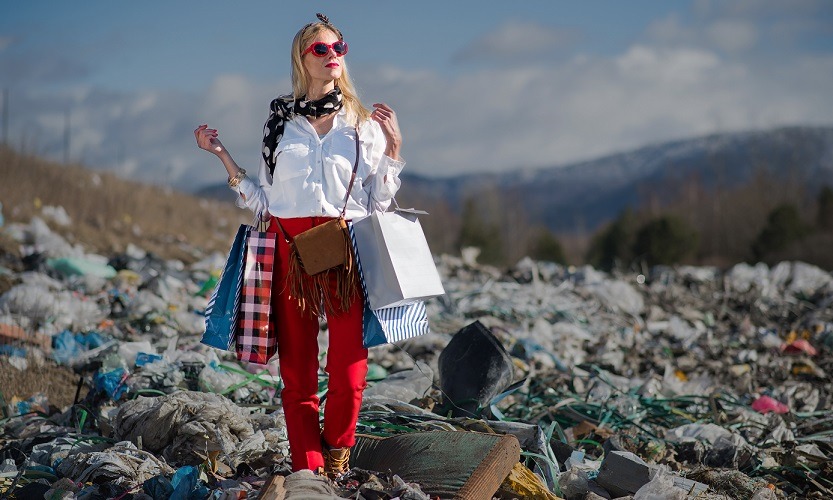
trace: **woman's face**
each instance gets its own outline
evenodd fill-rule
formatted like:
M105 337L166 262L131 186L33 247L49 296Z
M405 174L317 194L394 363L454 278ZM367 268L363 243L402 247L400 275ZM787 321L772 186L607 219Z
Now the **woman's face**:
M331 47L326 56L320 57L315 55L311 52L304 55L302 59L304 67L311 81L322 81L326 82L335 80L342 75L344 60L343 56L337 56ZM326 30L320 33L313 39L311 43L318 42L323 42L329 45L340 40L332 31Z

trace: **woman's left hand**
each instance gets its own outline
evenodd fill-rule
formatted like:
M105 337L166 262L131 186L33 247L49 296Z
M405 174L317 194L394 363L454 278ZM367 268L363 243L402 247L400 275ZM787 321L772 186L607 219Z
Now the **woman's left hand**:
M401 133L395 111L384 103L373 103L374 110L371 114L371 119L379 123L386 140L385 155L394 160L399 160L399 152L402 141Z

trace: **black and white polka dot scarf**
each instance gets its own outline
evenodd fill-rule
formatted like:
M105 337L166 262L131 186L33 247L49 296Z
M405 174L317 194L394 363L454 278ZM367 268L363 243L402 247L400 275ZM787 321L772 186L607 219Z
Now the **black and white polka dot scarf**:
M304 97L296 99L291 95L279 96L270 103L270 114L264 127L264 135L262 153L264 159L272 176L274 172L276 161L277 146L284 132L285 122L293 119L295 115L318 117L339 111L343 107L342 92L336 87L320 99L311 102Z

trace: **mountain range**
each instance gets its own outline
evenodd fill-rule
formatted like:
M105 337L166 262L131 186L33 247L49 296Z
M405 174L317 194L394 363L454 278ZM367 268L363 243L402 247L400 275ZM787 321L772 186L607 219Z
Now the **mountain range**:
M714 134L642 147L634 150L558 167L512 170L501 173L467 174L441 179L403 173L400 201L409 206L430 207L442 201L458 214L466 200L498 195L501 203L520 204L529 223L544 225L557 232L567 233L592 231L614 218L626 207L641 207L649 196L661 199L673 190L668 187L696 181L705 189L728 188L748 182L757 175L791 178L812 186L833 185L833 126L796 126L764 130ZM222 185L201 189L196 195L229 199L229 189Z

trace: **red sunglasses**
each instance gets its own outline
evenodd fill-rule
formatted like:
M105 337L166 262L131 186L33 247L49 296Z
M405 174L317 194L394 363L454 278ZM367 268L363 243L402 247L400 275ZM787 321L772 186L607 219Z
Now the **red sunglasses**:
M334 51L336 55L340 57L346 55L348 51L348 46L346 42L340 40L331 44L327 44L323 42L314 42L301 54L303 55L310 53L317 57L323 57L328 55L330 48Z

